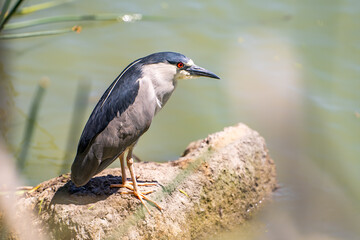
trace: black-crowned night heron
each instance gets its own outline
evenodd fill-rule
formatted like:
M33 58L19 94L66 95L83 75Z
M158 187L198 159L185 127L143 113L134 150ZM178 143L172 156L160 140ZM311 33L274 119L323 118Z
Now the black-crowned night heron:
M122 174L122 184L113 185L110 187L124 187L131 190L134 195L138 197L149 213L149 211L142 199L145 199L153 203L160 209L161 209L157 204L146 197L145 194L139 191L134 171L132 154L134 146L143 133L145 133L150 126L154 115L165 105L175 88L178 80L183 79L187 79L201 76L219 79L219 77L205 69L195 65L193 61L181 54L173 52L160 52L138 59L127 66L108 88L100 99L90 116L81 135L79 142L76 156L71 168L71 178L73 183L77 186L83 186L95 175L103 170L108 166L116 159L120 159ZM125 153L127 152L126 160L131 176L132 182L128 181L126 177L125 166ZM150 183L144 183L143 185L153 185Z

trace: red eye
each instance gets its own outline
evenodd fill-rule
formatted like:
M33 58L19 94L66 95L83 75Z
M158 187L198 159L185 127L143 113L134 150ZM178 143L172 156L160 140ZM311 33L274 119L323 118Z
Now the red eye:
M180 62L178 62L177 65L178 68L183 68L184 67L184 63Z

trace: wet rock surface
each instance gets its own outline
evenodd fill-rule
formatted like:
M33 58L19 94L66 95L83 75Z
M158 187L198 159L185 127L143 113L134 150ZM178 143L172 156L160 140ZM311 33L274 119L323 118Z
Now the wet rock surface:
M148 197L158 203L164 209L160 211L150 203L146 202L151 212L150 216L137 198L130 194L122 194L130 190L120 188L109 188L111 184L121 183L121 168L106 169L88 182L85 186L77 188L70 180L70 175L66 174L42 183L37 190L20 198L18 204L20 217L22 209L32 209L36 215L33 220L34 224L46 235L53 239L201 239L231 228L236 227L251 217L276 188L276 175L275 164L269 155L263 138L255 131L242 124L226 128L221 132L215 133L202 140L191 143L185 151L183 156L176 161L164 163L133 163L139 182L154 182L158 185L139 187L143 191L155 190Z

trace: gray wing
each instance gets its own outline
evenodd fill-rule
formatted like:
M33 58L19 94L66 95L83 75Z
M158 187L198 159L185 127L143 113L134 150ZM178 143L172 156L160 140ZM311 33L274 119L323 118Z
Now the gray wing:
M137 67L132 65L138 61L135 61L126 68L119 75L108 88L102 96L95 107L88 120L84 128L81 136L79 141L78 150L77 149L78 154L84 152L89 145L92 139L102 131L117 114L121 114L134 102L136 97L139 90L139 84L138 79L141 74L141 70Z
M140 104L136 105L135 101L140 91L140 84L138 80L142 74L138 65L131 67L131 63L115 80L105 92L95 107L88 120L81 135L78 147L78 151L71 169L73 182L78 186L85 185L91 178L94 175L101 171L114 161L126 148L134 144L137 140L149 127L153 116L154 109L148 109ZM147 100L145 96L145 99L140 99L140 103ZM140 98L144 98L143 94Z

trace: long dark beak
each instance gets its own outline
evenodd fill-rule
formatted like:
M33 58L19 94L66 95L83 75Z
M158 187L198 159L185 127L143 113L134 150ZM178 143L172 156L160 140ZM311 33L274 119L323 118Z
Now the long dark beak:
M211 78L220 79L218 76L211 72L203 68L196 65L193 65L189 67L185 70L189 72L191 76L199 77L202 76Z

